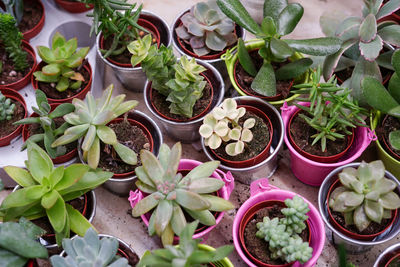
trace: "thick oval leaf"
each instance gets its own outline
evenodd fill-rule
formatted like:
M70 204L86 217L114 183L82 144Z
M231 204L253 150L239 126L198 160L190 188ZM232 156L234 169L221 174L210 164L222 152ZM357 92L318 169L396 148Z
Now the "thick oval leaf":
M179 184L180 185L181 185L189 181L193 181L193 180L206 177L210 177L218 167L220 163L219 161L208 161L210 162L206 162L199 165L193 169L183 178Z
M385 178L378 180L373 187L373 190L377 191L382 195L392 191L397 187L397 184L393 181L389 179Z
M268 16L273 18L273 20L277 22L278 20L279 15L286 6L288 5L288 1L286 0L266 0L264 1L263 12L263 18L268 17Z
M89 166L93 169L96 169L99 163L100 155L100 141L98 137L95 138L92 145L87 153L87 162Z
M23 187L26 187L31 186L36 184L35 180L33 178L30 174L29 172L24 169L13 166L5 166L4 169L7 174L16 182Z
M298 77L306 72L310 67L313 63L313 61L309 58L303 58L298 60L297 60L284 65L275 72L276 78L278 80L289 80Z
M270 44L270 49L274 57L280 60L283 60L293 55L294 54L294 50L285 42L282 40L274 38L272 38Z
M360 206L364 199L364 195L362 194L358 194L354 192L344 192L343 195L344 193L346 197L345 201L345 205L351 207L355 207Z
M390 132L389 137L389 142L392 147L397 150L400 150L400 131L398 130L396 131L394 131Z
M276 25L273 18L271 17L264 17L264 18L261 24L261 28L263 32L266 36L274 36L277 32Z
M360 206L354 211L353 221L359 231L362 231L368 227L370 223L370 221L367 216L364 210L364 205Z
M285 7L279 15L278 18L278 33L281 35L286 35L292 32L295 28L302 17L304 12L303 8L300 4L296 3L291 3Z
M216 191L223 187L225 184L224 182L218 179L212 178L201 178L194 180L189 184L188 189L190 191L195 193L202 194L211 193Z
M148 176L143 167L144 166L140 166L135 168L135 173L140 181L149 186L155 189L155 186L153 182L149 176Z
M137 163L137 155L133 150L123 144L117 143L113 145L113 147L117 153L118 155L122 160L124 162L127 164L132 165L136 165Z
M58 195L55 203L51 208L47 209L46 208L46 213L49 220L55 232L61 232L64 228L66 222L67 216L67 214L64 200L63 199L58 193L59 192L53 191Z
M134 208L132 210L132 215L133 217L137 217L151 210L158 205L163 196L159 193L157 192L147 196L138 202Z
M378 223L382 223L381 222L383 215L383 208L379 202L368 200L365 201L365 205L364 207L365 213L370 220Z
M56 190L53 190L49 192L45 194L44 194L41 200L41 204L45 209L49 209L54 206L57 200L59 195Z
M349 33L355 31L356 29L358 34L359 30L359 27L362 21L362 19L358 17L354 17L352 16L342 20L342 22L337 26L336 31L333 36L341 37L342 40L348 40L347 37Z
M90 125L88 131L86 132L84 140L81 146L82 150L87 151L90 149L93 143L95 138L96 138L96 126L92 125Z
M360 106L364 106L367 104L362 91L362 82L365 77L370 76L382 81L382 78L378 64L374 61L368 61L363 58L365 57L360 56L352 73L351 80L349 87L353 89L351 93L354 98L358 101Z
M45 177L49 177L51 173L53 168L53 164L50 158L44 150L34 143L29 143L28 146L28 157L29 169L30 173L35 180L39 183L41 183L43 178Z
M262 66L253 81L251 85L251 88L256 92L264 96L275 96L276 94L276 83L274 70L272 66L269 62L265 61L264 62Z
M196 194L196 193L181 189L176 189L176 202L183 207L184 207L191 210L203 210L208 209L211 205L208 201L204 200L200 195Z
M377 31L377 24L375 16L373 14L369 14L363 21L360 26L359 33L360 38L362 42L366 43L370 42L375 39Z
M179 164L181 157L182 151L182 147L180 142L177 142L172 148L170 154L168 165L166 172L166 176L170 179L174 179L176 174L178 171Z
M71 231L72 231L80 236L84 236L89 228L94 228L91 224L78 210L74 209L71 205L67 204L66 205L66 210L69 218Z
M235 206L230 202L229 201L219 197L212 195L201 195L203 199L208 200L206 201L210 202L211 206L209 209L211 211L215 211L220 212L230 210L235 208Z
M163 232L162 231L161 239L163 246L172 245L174 240L174 233L170 224L169 223Z
M7 209L15 207L21 207L29 205L36 202L38 200L42 197L45 192L45 191L41 185L35 185L29 187L20 189L15 191L10 194L2 201L1 205L1 209Z
M378 35L382 38L383 41L397 47L400 47L400 25L390 25L383 28L378 31Z
M162 178L163 178L165 172L159 161L157 159L150 151L146 150L141 150L140 154L140 158L142 162L142 165L144 168L149 177L153 182L156 185L162 182Z
M187 224L185 216L180 206L175 203L173 203L173 211L171 221L171 226L175 234L179 236L186 225Z
M380 197L379 203L381 204L383 208L392 210L400 208L400 199L398 195L397 194L393 192L390 192Z
M374 61L379 55L379 54L383 47L383 43L381 38L380 36L376 36L376 38L370 42L368 43L360 42L359 45L361 55L367 60L370 61Z
M54 189L58 191L64 190L65 189L73 185L79 181L89 170L89 166L82 164L73 164L65 168L63 178L55 185Z
M173 209L171 201L165 200L161 200L158 204L157 209L153 212L157 213L155 215L154 228L157 234L157 235L161 236L167 226L170 222L172 215Z
M341 47L342 42L340 39L332 37L321 37L323 38L318 38L298 40L283 40L291 47L297 51L308 55L321 56L326 56L337 52Z
M372 107L385 113L388 113L392 109L400 105L392 97L381 83L381 82L371 77L365 77L362 82L363 94L368 104Z
M189 209L185 209L186 212L193 218L200 221L201 224L209 226L217 224L215 218L212 213L208 210L198 211L191 210Z
M328 81L329 79L333 74L344 52L352 46L358 41L354 40L349 40L344 42L339 50L335 53L327 56L324 61L323 66L323 75L325 80Z
M246 72L254 77L257 75L257 71L255 66L251 58L245 45L243 40L240 37L238 40L238 54L239 62Z
M378 20L393 13L399 9L400 7L400 0L392 0L388 1L381 7L376 15L376 19Z

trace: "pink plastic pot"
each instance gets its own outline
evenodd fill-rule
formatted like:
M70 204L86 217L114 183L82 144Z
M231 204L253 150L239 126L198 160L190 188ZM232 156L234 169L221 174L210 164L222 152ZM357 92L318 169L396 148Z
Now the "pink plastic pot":
M240 245L239 232L240 224L248 210L258 203L268 200L279 200L283 201L288 198L292 198L297 194L293 192L282 190L274 186L270 185L267 178L262 178L251 183L250 188L251 197L247 201L242 204L235 217L233 224L233 239L235 248L237 252L247 265L251 267L257 267L247 256L243 250L241 244ZM310 210L307 214L309 217L308 222L310 231L311 239L309 243L313 250L312 258L304 264L297 262L290 266L297 267L310 267L315 265L323 249L325 241L325 230L323 222L318 211L307 199L303 198L308 205Z
M218 191L218 195L224 199L228 200L234 188L234 178L230 172L225 173L218 169L210 176L225 182L225 186L224 186ZM193 237L195 239L202 238L204 242L207 239L208 235L218 224L222 219L224 215L224 212L219 212L216 218L216 225L206 227L205 229L194 234ZM179 165L178 170L191 170L203 163L195 160L185 159L181 159ZM139 201L144 198L142 192L138 189L134 192L130 190L130 195L128 199L133 209ZM141 216L144 223L148 226L149 224L149 217L145 214ZM178 243L180 237L174 236L174 243Z
M294 175L302 182L314 186L320 186L327 175L336 168L352 162L358 158L369 145L373 141L377 139L375 133L368 128L364 127L357 127L355 131L355 135L353 144L344 156L336 163L322 163L313 161L305 157L295 150L289 141L288 132L289 131L288 126L290 119L295 112L300 109L295 106L288 106L286 102L285 102L281 109L282 118L285 125L285 130L284 141L290 151L291 161L291 168ZM300 102L299 105L305 105L305 102Z

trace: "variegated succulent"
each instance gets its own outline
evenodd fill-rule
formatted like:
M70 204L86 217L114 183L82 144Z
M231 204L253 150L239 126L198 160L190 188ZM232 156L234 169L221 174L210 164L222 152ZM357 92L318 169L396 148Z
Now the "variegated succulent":
M15 107L15 104L11 102L11 98L9 98L5 97L0 91L0 121L9 120L11 120L13 116Z
M115 132L110 128L106 124L137 106L138 102L135 100L124 101L126 95L122 94L112 98L113 87L112 83L103 93L102 97L95 100L92 94L89 91L84 101L74 98L72 103L75 107L75 111L64 116L65 121L73 126L65 130L64 135L60 137L52 143L52 147L68 144L82 137L83 139L81 147L83 151L83 157L91 168L96 169L99 163L100 153L100 141L106 144L111 145L123 162L132 165L137 165L137 156L135 152L126 146L118 142Z
M210 0L207 2L200 2L190 8L190 12L184 14L181 18L182 25L176 28L175 31L178 37L191 46L195 54L199 56L203 56L208 54L213 51L222 51L227 47L237 42L237 37L234 31L235 27L235 23L224 14L219 8L216 3L216 0Z
M224 186L224 182L218 179L210 177L219 165L219 161L213 161L204 163L191 170L188 174L184 176L178 172L178 168L181 157L182 149L180 143L176 143L171 150L165 143L161 146L158 159L150 152L146 150L141 150L140 154L140 158L143 165L134 169L139 179L136 183L137 187L143 192L150 195L139 201L132 210L132 216L137 217L150 211L152 211L148 227L149 234L152 235L156 234L160 236L164 245L172 245L174 233L179 236L187 223L183 210L189 215L204 225L213 225L217 222L211 211L218 212L229 210L235 207L228 201L212 194Z
M392 191L396 188L396 183L385 177L385 168L383 162L379 160L368 163L363 161L357 169L350 167L344 168L339 175L341 185L334 190L330 195L329 200L329 207L334 211L343 213L346 225L355 225L360 232L366 229L372 221L380 224L383 218L391 218L391 210L400 208L400 200L399 195Z
M227 144L225 150L228 155L235 156L243 152L245 146L245 142L249 142L253 139L253 135L250 129L255 125L255 118L249 118L244 121L242 125L239 124L239 119L245 115L246 111L244 107L237 108L237 104L235 100L228 98L219 106L214 108L211 113L207 114L204 119L202 124L199 129L199 133L205 140L205 145L210 147L212 149L216 149L220 147L223 142ZM233 142L228 143L231 139Z

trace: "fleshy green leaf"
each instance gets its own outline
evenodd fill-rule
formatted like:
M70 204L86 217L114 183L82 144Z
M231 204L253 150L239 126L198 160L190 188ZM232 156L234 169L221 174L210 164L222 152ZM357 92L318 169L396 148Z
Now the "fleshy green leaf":
M303 74L309 69L313 62L310 58L303 58L287 64L286 64L280 68L275 72L276 78L278 80L289 80L298 77Z
M242 39L240 37L238 40L238 54L239 62L246 72L254 77L257 75L257 71L255 66Z
M272 66L269 62L265 61L264 62L262 66L253 81L251 85L251 88L256 92L262 95L267 96L275 96L276 94L276 85L275 74Z
M278 31L280 35L286 35L292 32L295 28L302 17L304 12L303 8L300 4L296 3L291 3L285 7L279 15L278 18L278 27L279 31Z
M375 16L373 14L369 14L363 21L360 26L359 34L362 42L367 43L371 42L374 38L375 39L377 31L377 24Z
M180 204L181 206L191 210L202 210L207 209L211 206L209 202L203 199L200 195L196 194L196 193L181 189L176 189L176 202Z
M29 172L24 169L12 166L7 166L5 167L4 168L5 172L15 181L20 185L23 187L26 187L31 186L36 184L35 180L33 178L30 174Z
M309 55L320 56L324 56L332 54L337 52L341 47L342 42L340 39L332 37L323 37L321 38L316 38L300 40L284 40L290 47L299 52Z

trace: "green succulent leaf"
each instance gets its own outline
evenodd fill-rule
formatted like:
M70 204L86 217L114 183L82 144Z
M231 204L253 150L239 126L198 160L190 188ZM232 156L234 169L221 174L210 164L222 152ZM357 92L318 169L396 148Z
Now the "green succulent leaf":
M284 41L279 39L273 38L272 38L269 45L270 45L270 49L271 51L273 56L278 59L283 60L293 55L294 54L294 50Z
M43 195L45 192L42 186L40 185L34 185L29 187L20 189L13 192L6 197L1 204L1 209L3 210L12 208L17 207L21 207L36 203Z
M155 211L153 212L157 213L155 215L154 227L156 232L160 237L164 231L169 224L172 216L173 211L173 207L171 201L166 200L164 199L165 200L160 200Z
M243 40L240 37L238 40L238 54L239 62L246 72L254 77L257 75L257 71L255 66L251 58L245 45Z
M158 205L158 204L163 197L159 192L157 192L147 196L139 202L136 205L132 210L132 215L133 217L137 217L151 210Z
M261 28L263 32L266 36L274 36L277 32L277 30L275 22L273 18L268 16L266 18L265 16L262 22L261 27Z
M5 172L16 182L23 187L26 187L31 186L36 184L35 180L33 178L29 172L24 169L17 167L11 166L8 166L4 167Z
M390 0L392 1L387 1L383 6L379 8L379 10L376 15L376 19L378 20L384 17L393 13L400 8L400 0Z
M98 137L96 136L88 152L87 153L87 160L88 164L92 169L96 169L98 165L100 157L100 141Z
M276 85L275 74L272 66L269 62L265 61L264 62L262 66L253 81L251 85L251 88L256 92L262 95L267 96L275 96L276 94Z
M51 173L53 168L53 164L49 156L39 147L35 144L31 143L28 147L27 151L29 160L29 169L30 173L35 180L39 183L41 183L43 179L43 178L48 177Z
M176 202L183 207L195 211L204 210L210 208L210 203L202 198L201 196L193 192L181 189L176 189Z
M200 178L191 182L189 186L188 187L189 191L196 193L201 194L211 193L216 191L223 187L225 184L224 182L218 179L212 178Z
M400 25L390 25L383 28L378 31L378 34L382 39L385 43L388 43L394 46L399 47L400 45Z
M190 180L194 180L200 178L208 177L212 176L214 172L218 167L220 163L219 161L210 161L199 165L192 169L182 180L180 184L181 184L185 181Z
M367 216L364 210L364 205L361 205L355 209L353 219L354 223L359 231L362 231L368 227L370 223L370 221Z
M389 133L389 140L390 144L394 149L399 150L400 150L400 132L398 129L397 131L393 131Z
M365 77L362 82L363 94L368 104L372 107L385 113L388 113L392 109L399 105L393 97L392 97L381 83L381 82L374 78L370 77Z
M279 15L277 20L278 22L278 31L280 35L286 35L292 32L295 28L302 17L304 12L303 8L300 4L296 3L291 3L284 8Z
M108 127L103 125L99 125L97 128L97 135L102 142L106 144L114 145L118 143L117 138L115 133L112 129Z
M399 196L395 193L394 192L390 192L386 194L385 194L380 197L379 202L382 207L386 209L394 210L399 208L400 206L400 200Z
M137 163L137 155L133 150L122 144L118 143L114 144L113 147L118 155L122 160L124 162L127 164L132 165L136 165Z
M381 222L383 215L383 208L380 204L379 202L368 200L366 200L365 203L365 208L364 206L365 213L370 220L378 223L382 223Z
M61 191L70 187L78 182L89 170L89 166L81 164L72 164L64 169L64 173L62 178L54 187L54 189L60 192Z
M372 14L367 15L360 25L359 34L360 38L362 42L367 43L368 43L375 39L377 31L377 24L375 16Z
M93 228L93 227L89 221L77 210L73 208L70 204L66 204L66 212L67 212L70 223L70 229L75 233L81 236L85 235L85 234L89 228Z
M52 226L56 232L61 232L64 228L66 222L67 216L67 214L64 200L61 196L57 191L53 191L57 194L57 199L52 207L48 209L46 209L46 213L49 220Z
M264 1L263 12L263 17L272 17L274 21L278 21L278 19L279 15L288 4L287 0L266 0Z
M220 212L234 209L235 207L232 203L222 198L216 196L210 195L202 195L200 196L211 204L211 206L208 210Z
M290 47L297 51L308 55L321 56L326 56L337 52L341 47L342 42L340 39L332 37L321 37L323 38L318 38L299 40L284 40Z
M313 63L313 61L309 58L303 58L298 60L297 60L284 65L275 72L276 79L279 80L289 80L298 77L306 72L310 68Z
M174 203L173 204L173 211L171 219L171 226L175 234L180 235L182 231L186 225L186 219L184 214L180 206Z
M203 210L197 211L185 208L185 211L193 218L200 221L201 224L209 226L217 224L215 218L211 212L207 210Z
M368 43L360 42L359 45L360 50L361 54L366 60L371 61L375 60L379 55L379 54L383 47L383 43L381 37L379 36L375 36L377 37Z
M141 150L140 155L140 159L141 157L142 164L146 172L154 184L156 184L160 183L165 172L159 161L157 159L152 153L146 150Z

